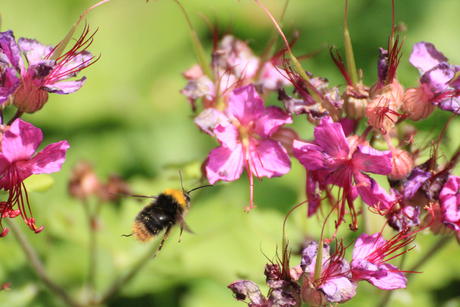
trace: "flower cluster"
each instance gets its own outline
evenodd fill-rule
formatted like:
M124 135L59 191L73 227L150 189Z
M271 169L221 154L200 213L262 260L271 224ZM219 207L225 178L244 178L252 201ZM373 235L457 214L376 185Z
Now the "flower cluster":
M237 300L250 300L249 306L258 307L278 307L301 306L302 303L306 303L310 306L326 306L332 303L344 303L356 296L358 281L366 281L379 289L390 290L406 288L407 280L403 272L393 265L387 262L392 254L406 246L414 240L415 236L410 234L402 235L397 235L389 240L384 239L380 232L373 235L362 234L356 241L353 250L352 259L349 263L345 258L345 248L341 243L337 244L335 253L331 256L329 244L323 243L321 249L316 241L311 241L303 251L300 265L289 269L284 266L283 270L288 270L288 275L276 274L275 278L267 273L271 267L279 268L279 265L267 264L265 271L267 278L267 284L271 289L268 298L264 297L256 284L248 280L241 280L234 282L228 286L233 292ZM321 265L317 264L317 258L321 256ZM282 291L282 294L274 295L278 291ZM275 299L283 296L283 300Z
M0 146L0 188L8 192L8 198L0 203L0 221L1 237L5 236L10 230L3 226L3 219L20 216L34 233L40 233L45 226L37 227L30 207L29 200L24 180L34 174L47 174L59 171L65 160L65 156L69 145L67 141L62 141L48 145L41 152L35 153L43 140L42 131L19 118L25 113L34 113L42 109L48 98L48 93L67 94L72 93L80 89L85 81L85 77L74 81L66 80L76 76L78 72L93 63L93 57L86 49L91 44L93 35L88 36L89 28L85 27L83 33L70 50L63 54L59 47L64 47L62 42L55 47L41 44L36 39L19 38L17 43L12 31L0 32L0 103L2 110L6 107L13 105L17 108L17 112L11 120L5 125L0 126L1 141ZM3 123L3 111L0 121Z
M217 139L221 146L211 150L203 165L203 172L212 185L219 180L230 181L238 179L245 167L249 178L251 196L248 211L254 207L253 192L253 178L282 176L290 171L292 156L306 169L306 193L309 217L329 211L324 222L328 222L332 212L337 214L334 236L320 239L329 244L337 235L339 229L349 214L351 221L349 228L353 231L359 230L358 217L364 209L380 215L385 223L397 231L397 235L389 241L384 240L381 233L370 235L363 233L356 242L350 264L343 258L344 249L341 244L334 255L330 256L327 248L323 254L321 275L315 265L318 246L313 244L305 249L299 271L302 276L300 298L312 306L344 302L352 298L356 292L356 282L366 280L380 289L391 290L406 287L406 280L402 272L384 260L386 256L413 241L415 232L428 228L434 233L455 232L460 243L460 179L451 172L458 159L458 153L443 165L438 158L440 141L433 142L432 154L425 162L421 158L421 149L414 146L414 129L407 120L420 121L429 117L436 108L458 114L460 107L460 67L449 63L447 58L430 43L423 42L415 44L408 61L420 71L417 87L405 89L398 81L397 69L402 59L403 40L392 31L387 48L378 48L376 56L377 71L375 84L367 86L355 67L351 44L347 39L347 68L335 46L330 51L333 61L339 69L347 84L346 88L330 87L327 80L304 71L292 53L287 40L277 25L287 47L271 57L265 51L263 57L256 56L245 43L229 35L215 42L210 69L202 62L183 74L189 82L182 91L196 112L195 123L202 131ZM264 297L256 285L249 281L237 281L230 286L238 300L250 299L250 306L299 306L299 301L294 290L281 302L277 300L278 289L271 286L269 296ZM314 139L308 140L300 139L301 132L285 127L304 114L314 128ZM270 106L265 109L263 100L268 98L271 92L276 92L283 107ZM390 189L386 189L371 174L387 176ZM385 141L388 149L382 151L375 148L378 138ZM368 206L361 210L354 208L358 198ZM292 274L282 280L290 285L298 279ZM287 94L290 84L294 87L292 94Z

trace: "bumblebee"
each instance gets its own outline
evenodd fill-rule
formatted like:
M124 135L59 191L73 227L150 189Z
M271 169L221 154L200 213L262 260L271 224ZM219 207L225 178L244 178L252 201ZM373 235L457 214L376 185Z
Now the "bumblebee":
M185 218L190 208L190 192L210 185L201 186L186 192L183 186L181 173L179 172L181 180L182 190L171 189L167 189L162 193L156 196L130 195L136 197L153 198L154 200L140 211L136 218L132 229L132 233L128 235L122 235L128 237L133 235L139 242L147 242L155 238L159 233L165 229L165 233L156 253L152 256L155 258L162 248L166 239L167 239L173 226L177 224L180 225L180 233L179 242L181 241L181 237L183 230L193 233L185 222Z

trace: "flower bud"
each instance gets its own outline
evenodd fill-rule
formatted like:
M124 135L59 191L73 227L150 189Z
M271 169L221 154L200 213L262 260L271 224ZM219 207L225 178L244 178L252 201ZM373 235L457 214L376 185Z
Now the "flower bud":
M400 114L397 112L401 105L403 100L403 88L395 78L393 83L381 89L378 89L374 86L370 91L370 95L373 99L366 108L366 115L369 119L368 124L380 130L385 133L393 128Z
M348 85L346 90L343 95L344 105L344 110L348 118L354 119L356 120L360 120L365 117L366 112L366 108L369 102L369 88L361 84L359 84L354 88Z
M32 82L27 82L21 81L20 85L16 90L13 95L13 102L16 107L22 112L30 114L40 110L48 100L48 92L40 88L35 86Z
M326 306L328 303L324 294L324 293L319 290L317 290L314 286L311 281L311 277L307 276L304 281L302 285L302 292L301 290L302 301L313 307Z
M75 165L72 171L72 175L69 181L68 191L71 196L81 200L85 200L92 195L96 194L99 192L101 185L89 162L81 161Z
M420 86L416 88L410 88L405 92L403 101L402 110L409 119L413 121L419 121L425 119L432 114L436 106L429 101L429 96L425 94L425 90L423 86Z
M392 152L392 160L391 158L392 169L391 173L388 175L391 179L396 180L400 180L406 178L411 172L413 168L413 162L412 158L409 153L401 149L397 149Z

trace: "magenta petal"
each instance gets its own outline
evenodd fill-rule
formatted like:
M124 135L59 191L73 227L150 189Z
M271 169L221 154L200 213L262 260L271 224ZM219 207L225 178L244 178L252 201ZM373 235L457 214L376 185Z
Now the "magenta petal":
M266 177L271 178L277 176L282 176L290 171L291 164L290 159L286 151L278 142L270 140L260 140L258 146L250 145L250 151L252 166L255 168L251 170L253 174L258 177Z
M363 232L356 240L353 250L352 259L364 259L375 250L377 249L386 243L386 240L382 237L381 233L376 233L373 235L368 235Z
M413 170L409 176L407 181L404 185L404 195L405 199L411 199L422 185L430 178L431 178L432 174L430 172L426 172L420 169L417 168L413 169Z
M66 81L56 82L51 84L47 84L43 85L43 89L51 93L62 94L68 94L73 93L77 91L84 85L86 78L86 77L81 78L83 79L72 81Z
M206 170L208 179L211 184L214 184L217 180L231 181L235 180L239 178L243 170L244 163L242 145L238 144L233 150L228 149L222 146L213 149L210 153L208 162L206 166Z
M34 174L40 174L44 173L48 174L54 172L60 171L62 165L65 161L66 150L70 147L67 141L64 140L57 143L54 143L47 146L29 161L19 162L23 168L29 171Z
M247 126L253 121L257 119L263 115L265 109L263 100L258 96L256 91L253 85L251 83L247 86L235 89L230 95L228 109L231 114L236 117L242 126Z
M234 126L228 123L223 123L217 125L214 130L214 133L223 146L231 150L234 150L238 145L239 147L238 140L239 132L237 128Z
M20 72L20 70L24 68L24 64L21 55L18 45L16 43L12 30L9 30L5 32L0 32L0 47L1 53L5 54L9 63L11 64L16 71ZM5 62L6 59L2 59L2 62Z
M460 196L459 192L460 184L460 178L456 176L450 176L443 188L439 196L439 199L441 207L442 216L442 220L448 227L453 229L460 232L460 223L459 225L460 217Z
M7 67L4 71L2 76L0 72L0 76L1 83L0 90L0 105L4 102L9 99L11 94L13 94L13 93L19 84L19 79L16 75L16 71L13 68ZM0 58L0 66L1 64L1 56Z
M321 120L319 125L315 129L314 134L315 138L315 142L328 154L336 159L347 157L349 152L349 145L347 141L341 123L334 123L330 117L326 117Z
M370 277L367 281L373 285L380 289L387 290L393 290L402 288L406 288L407 280L404 274L398 270L396 266L386 263L382 263L384 264L379 265L380 270L385 270L387 274L381 277Z
M329 173L321 169L317 171L307 171L306 189L306 193L308 202L308 218L315 214L321 203L321 192L325 187L325 179Z
M13 123L8 131L6 131L2 140L2 150L4 157L8 159L8 161L13 162L20 160L26 160L30 158L35 152L37 148L42 141L43 137L41 130L35 127L31 124L23 121L20 119L16 119Z
M255 119L255 127L253 131L262 137L268 138L280 128L285 124L289 124L292 123L292 117L286 113L280 108L275 106L270 106L265 109L264 115L259 118Z
M323 169L323 164L325 158L322 153L322 148L314 144L304 142L296 140L294 140L293 145L293 149L294 155L304 167L308 170L313 171Z
M21 50L26 57L29 64L33 64L44 59L52 50L54 46L48 45L44 45L34 39L20 38L18 40L18 44Z
M215 136L214 131L215 127L219 124L228 123L229 121L228 117L222 112L216 109L212 108L207 108L202 111L194 120L195 124L203 131L211 135L211 136Z
M448 60L443 54L437 50L433 44L424 42L414 44L413 49L409 61L412 65L419 69L420 73L422 74L435 66L441 62L447 62Z
M364 203L371 207L375 207L381 210L388 208L395 202L394 198L389 194L381 187L378 184L375 180L366 175L362 173L354 173L354 178L357 190L362 199Z
M366 146L359 145L357 149L353 154L352 161L355 169L358 169L362 171L376 174L387 175L392 171L392 167L391 162L392 155L391 151L379 151L370 147Z
M325 282L322 286L318 287L325 295L328 302L333 303L341 303L345 302L349 300L355 296L357 291L357 283L353 281L346 277L341 277L337 278L332 278Z
M425 88L426 93L432 96L440 93L446 89L450 82L454 77L456 73L454 66L444 62L437 65L428 71L420 77L420 82Z
M10 164L10 163L6 157L1 153L0 154L0 174L2 174L6 171ZM0 189L2 188L1 186Z

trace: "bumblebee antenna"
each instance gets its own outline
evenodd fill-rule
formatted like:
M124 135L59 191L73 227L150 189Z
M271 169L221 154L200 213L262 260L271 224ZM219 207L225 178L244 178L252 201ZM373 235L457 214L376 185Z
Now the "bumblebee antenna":
M185 190L183 184L183 180L180 169L179 171L179 174L181 182L181 186L182 186L183 193L185 193Z
M202 185L204 186L197 187L187 192L188 195L189 193L198 189L200 189L206 187L212 187L212 185Z
M182 189L184 194L188 194L193 191L204 187L212 187L212 185L205 185L198 187L195 188L186 192L183 185L183 181L181 173L181 172L179 169L179 174L180 176Z

